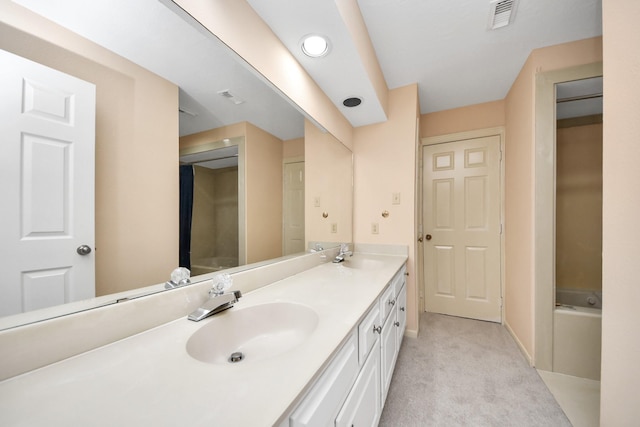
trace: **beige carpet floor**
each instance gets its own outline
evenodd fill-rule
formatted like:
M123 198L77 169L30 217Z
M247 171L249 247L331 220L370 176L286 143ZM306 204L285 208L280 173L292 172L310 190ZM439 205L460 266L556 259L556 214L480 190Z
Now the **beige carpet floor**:
M504 426L524 427L531 426L572 426L569 421L535 370L529 366L511 336L502 325L498 324L429 313L424 313L420 320L420 333L418 338L404 338L380 423L383 427L424 426L489 426L493 427Z

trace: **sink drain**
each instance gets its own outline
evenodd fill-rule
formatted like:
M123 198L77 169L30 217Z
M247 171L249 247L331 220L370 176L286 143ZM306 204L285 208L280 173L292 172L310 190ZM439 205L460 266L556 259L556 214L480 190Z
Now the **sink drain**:
M243 360L244 358L244 354L241 352L233 352L228 359L230 363L237 363Z

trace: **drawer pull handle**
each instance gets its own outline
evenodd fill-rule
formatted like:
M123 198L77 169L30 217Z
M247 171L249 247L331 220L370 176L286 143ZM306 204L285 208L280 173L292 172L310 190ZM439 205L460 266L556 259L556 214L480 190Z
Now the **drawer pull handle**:
M399 327L400 326L400 322L396 321L395 323L394 321L395 326Z
M377 328L374 324L373 329L373 331L379 333L377 334L381 334L382 330L382 326L377 326Z
M390 303L388 304L392 306L395 305L395 300L391 300L387 303Z
M405 311L405 307L400 307L401 312L402 311Z

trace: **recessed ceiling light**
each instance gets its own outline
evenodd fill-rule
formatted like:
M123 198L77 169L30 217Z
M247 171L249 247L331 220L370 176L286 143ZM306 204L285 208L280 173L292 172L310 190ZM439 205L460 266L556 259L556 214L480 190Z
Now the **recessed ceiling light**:
M301 47L304 54L310 57L320 57L324 56L328 53L329 49L329 44L328 40L324 37L316 34L306 35L302 40Z

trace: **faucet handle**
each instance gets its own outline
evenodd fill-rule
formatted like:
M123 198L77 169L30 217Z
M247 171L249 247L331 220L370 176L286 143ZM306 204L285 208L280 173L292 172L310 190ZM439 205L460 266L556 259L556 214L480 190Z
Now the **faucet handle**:
M209 292L210 295L222 295L226 290L232 286L233 280L231 276L226 273L221 273L223 274L216 275L213 280L213 284L211 289Z

